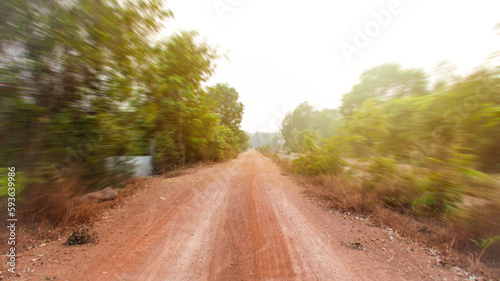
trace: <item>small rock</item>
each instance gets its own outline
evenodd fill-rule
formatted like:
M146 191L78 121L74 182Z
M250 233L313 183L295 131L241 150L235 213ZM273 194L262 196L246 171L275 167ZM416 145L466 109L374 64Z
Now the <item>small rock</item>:
M79 198L81 200L97 199L97 202L101 202L105 201L114 200L116 197L118 193L110 187L107 187L103 189L102 190L86 194Z
M343 245L349 248L357 250L364 251L365 249L363 243L357 242L352 243L348 242L342 242Z

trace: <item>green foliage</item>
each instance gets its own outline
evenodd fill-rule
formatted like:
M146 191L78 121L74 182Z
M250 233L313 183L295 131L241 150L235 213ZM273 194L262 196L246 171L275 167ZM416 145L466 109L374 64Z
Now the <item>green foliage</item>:
M500 240L500 236L495 236L497 237L490 237L483 239L479 240L481 241L479 242L471 238L468 239L473 242L477 247L481 249L481 252L477 258L476 262L479 262L485 251L491 246L495 243Z
M459 145L470 150L468 154L478 156L474 164L483 171L497 171L500 147L498 104L500 104L500 95L498 86L499 78L495 70L482 69L466 78L450 80L446 87L442 87L436 92L419 91L413 82L423 84L425 75L415 75L415 79L406 80L400 78L401 69L392 65L384 65L368 71L362 75L360 84L353 87L353 90L345 95L341 111L344 115L344 131L339 133L360 136L359 142L353 144L358 157L367 157L376 153L393 157L402 162L410 162L415 165L424 165L425 159L429 157L445 161L450 158L449 148Z
M319 150L314 141L314 136L311 132L304 137L304 146L302 150L306 153L305 154L294 160L292 162L294 166L294 172L299 174L312 175L329 174L327 173L335 174L341 172L342 168L344 167L345 163L340 156L341 151L340 150L341 147L337 146L333 139L327 142L327 144Z
M36 188L44 183L54 183L65 177L77 177L83 185L93 188L116 180L128 174L126 165L118 165L124 169L112 169L105 164L108 158L116 156L149 155L151 142L155 144L154 167L160 171L207 159L225 160L246 148L247 136L239 129L244 107L239 101L237 91L224 84L205 89L203 85L213 73L218 52L198 38L197 32L184 31L165 39L158 36L164 22L172 16L172 11L163 8L160 0L94 1L90 0L64 1L8 1L1 2L2 60L0 67L2 82L0 89L0 116L2 120L0 146L0 166L14 166L29 178L29 186ZM215 153L205 153L212 148Z
M273 150L272 149L269 144L267 145L260 145L255 148L258 151L265 154L271 154Z
M344 129L343 133L352 136L354 141L351 144L358 153L356 156L361 157L368 157L374 155L374 149L378 148L380 140L386 137L387 133L385 117L381 109L374 100L370 100L363 103L361 107L356 110L353 115L347 117L344 123Z
M287 113L282 121L280 132L285 141L284 148L297 152L303 147L303 142L307 134L312 133L319 137L321 143L321 139L330 138L340 123L341 117L337 110L330 109L326 109L319 111L314 110L306 101L298 106L293 112Z
M353 87L351 92L344 95L342 100L341 113L345 116L351 116L357 108L358 108L366 101L371 99L382 100L406 97L411 96L416 96L425 95L427 82L425 73L417 69L401 69L401 66L393 63L387 63L364 72L360 78L361 82Z
M500 236L495 236L497 237L490 237L483 239L479 242L471 238L468 239L471 241L482 250L484 251L485 250L499 240L500 240Z
M239 153L239 139L237 135L228 127L224 125L220 125L214 128L213 137L206 151L206 158L214 161L218 161L225 160L231 158L235 156Z
M460 185L451 178L449 174L441 172L432 172L428 178L423 182L422 187L424 191L424 195L416 200L412 203L415 211L418 212L426 212L432 215L437 215L437 216L449 214L458 208L458 203L462 202L462 189Z
M16 198L19 199L20 195L27 186L28 186L29 182L27 182L28 178L26 178L25 173L16 171L13 183L16 185L12 186L15 188ZM0 186L2 187L0 190L0 198L7 196L9 187L8 185L9 181L8 180L9 176L8 175L9 171L8 168L0 168Z
M392 184L390 184L381 190L376 190L385 206L397 212L404 214L411 214L415 212L413 208L413 202L422 196L424 192L419 186L417 181L414 176L408 175L397 175L392 180Z
M340 111L343 116L335 116L336 112L327 110L316 111L305 101L283 119L281 132L286 141L286 149L302 153L300 157L293 161L294 171L301 174L316 175L342 172L344 165L342 159L348 159L358 163L370 163L357 166L351 176L360 177L363 201L375 198L391 209L402 213L435 217L438 221L453 218L467 207L463 200L466 196L489 202L498 185L487 172L500 172L500 114L500 97L499 86L500 78L496 69L480 69L468 77L458 78L445 73L444 79L433 92L427 90L427 75L418 69L403 69L397 64L385 64L366 71L361 75L359 84L354 86L350 92L344 95Z
M208 93L211 97L213 103L214 112L220 116L220 123L234 131L237 131L242 120L243 113L244 107L242 103L238 101L239 96L237 92L234 88L230 87L226 84L217 84L213 87L210 87L207 89Z
M316 136L313 132L309 132L305 134L302 144L301 152L306 153L313 153L317 151L318 149L317 145L316 144Z
M397 162L392 159L380 157L376 157L370 160L372 160L368 168L368 171L370 175L370 185L376 185L383 180L388 177L394 177L397 173Z
M248 138L249 146L253 148L255 148L268 145L269 143L270 148L275 149L273 150L278 150L280 149L280 145L277 141L281 138L280 137L278 133L263 132L256 132L252 133L248 133Z
M129 110L122 110L127 100L138 95L145 65L151 55L151 37L160 30L159 22L171 17L171 11L162 8L160 1L95 1L83 0L70 2L50 1L5 1L1 3L2 19L2 75L5 79L0 91L0 114L5 126L0 126L1 134L7 136L0 141L2 148L0 160L2 166L14 165L29 175L31 184L35 185L47 181L52 181L64 171L66 175L83 175L84 180L92 178L88 174L105 169L105 158L116 155L126 155L133 146L131 142L135 134ZM100 136L93 141L89 141L88 135ZM106 123L105 127L100 127L100 123Z

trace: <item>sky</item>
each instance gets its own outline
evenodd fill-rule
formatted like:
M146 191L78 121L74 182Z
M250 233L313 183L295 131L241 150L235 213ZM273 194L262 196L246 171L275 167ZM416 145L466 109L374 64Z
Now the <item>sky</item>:
M482 64L492 53L500 50L500 31L494 28L500 21L500 0L455 1L400 0L308 1L220 0L165 0L165 6L173 11L174 19L167 22L167 33L182 30L197 30L202 39L215 47L229 59L217 61L218 68L207 84L225 83L236 89L245 108L242 124L242 129L248 132L278 132L281 120L287 112L292 111L298 104L307 101L318 110L325 108L338 108L341 104L342 95L350 91L351 87L358 83L360 74L364 71L387 62L399 63L403 68L422 68L430 75L440 61L447 61L456 66L458 75L466 75Z

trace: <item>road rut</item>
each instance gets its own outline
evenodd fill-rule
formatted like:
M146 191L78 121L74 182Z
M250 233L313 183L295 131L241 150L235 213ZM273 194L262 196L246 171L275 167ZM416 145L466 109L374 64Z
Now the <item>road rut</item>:
M167 179L159 177L149 180L149 184L130 198L120 207L109 211L94 225L101 238L98 244L89 246L67 247L58 242L35 249L20 258L21 268L32 267L35 271L22 274L27 277L56 277L61 280L291 280L429 280L458 278L453 272L433 265L433 257L428 255L425 248L400 238L388 239L388 231L348 216L327 212L300 195L300 188L288 176L282 175L279 169L272 161L253 150L248 150L232 161L198 169L194 172L180 177ZM346 247L344 242L357 242L365 244L365 252ZM38 267L29 261L34 257L39 257L46 262Z

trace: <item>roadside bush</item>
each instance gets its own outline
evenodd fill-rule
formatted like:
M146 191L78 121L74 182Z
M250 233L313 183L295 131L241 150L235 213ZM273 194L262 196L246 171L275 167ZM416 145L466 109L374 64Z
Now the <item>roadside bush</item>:
M209 141L209 144L205 151L205 158L214 161L221 161L229 159L234 157L239 153L238 148L240 139L236 136L232 130L226 126L222 125L215 127L213 135L213 140Z
M458 203L462 201L461 187L444 173L442 172L432 172L431 174L423 183L424 196L416 200L412 204L414 210L418 213L424 212L431 216L439 218L443 215L448 215L458 208Z
M316 153L314 154L308 154L305 156L301 156L298 158L293 160L294 168L293 170L295 173L309 175L317 175L326 173L327 169L326 160L324 156Z
M258 146L257 145L256 150L264 154L270 154L271 152L271 148L269 144L268 144L264 146Z
M332 174L336 174L342 171L342 169L345 164L346 163L333 153L323 153L316 151L300 157L292 161L294 165L293 172L300 174L309 175Z
M416 180L414 176L408 175L401 175L385 182L380 184L375 192L378 198L380 199L384 206L394 211L399 213L408 215L413 213L413 202L422 196L423 191L418 185Z
M341 172L346 163L341 158L340 154L341 151L339 146L332 142L329 142L319 150L314 141L314 136L312 133L308 133L304 138L304 145L302 149L306 154L292 161L294 165L294 172L300 174L309 175L332 174L337 174Z

